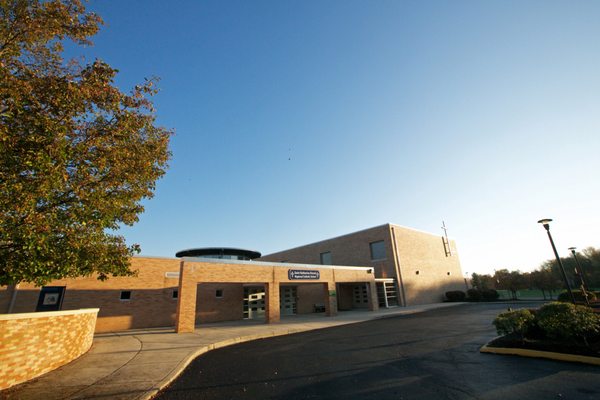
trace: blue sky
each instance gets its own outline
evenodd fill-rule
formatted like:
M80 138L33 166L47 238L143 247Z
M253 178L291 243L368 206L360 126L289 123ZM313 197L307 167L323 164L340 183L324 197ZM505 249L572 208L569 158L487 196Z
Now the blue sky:
M176 251L191 247L222 246L251 248L265 254L389 222L439 234L442 219L457 243L464 272L487 272L501 268L531 270L553 255L544 232L535 221L546 216L555 220L552 230L560 252L567 257L567 246L600 246L600 223L598 215L600 156L600 1L203 1L92 1L87 6L101 15L106 23L85 56L102 59L120 70L117 84L125 91L149 76L159 76L161 92L154 98L159 124L174 129L170 168L135 226L120 230L130 244L139 242L145 255L173 257Z

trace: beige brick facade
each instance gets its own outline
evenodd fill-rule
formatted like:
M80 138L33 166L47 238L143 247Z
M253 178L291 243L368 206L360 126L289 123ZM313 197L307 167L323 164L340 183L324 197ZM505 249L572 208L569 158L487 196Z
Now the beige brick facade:
M303 264L301 265L244 261L205 260L184 258L181 264L179 294L180 298L178 304L176 330L182 333L193 332L199 312L202 319L203 310L215 310L214 303L220 300L213 297L210 290L215 290L219 288L229 288L235 297L239 299L239 292L236 292L235 283L262 285L265 290L265 318L268 323L275 322L280 319L280 285L285 284L293 284L299 287L305 284L311 284L311 290L301 291L305 297L303 310L307 310L307 299L309 304L316 303L324 304L326 315L334 315L337 311L337 298L336 283L360 283L368 286L370 295L368 308L372 310L378 309L374 277L369 268L337 267L322 267ZM319 277L306 282L290 279L289 270L318 271ZM209 288L208 294L204 299L200 298L203 286ZM232 301L228 306L234 306L236 301ZM203 300L209 304L203 307Z
M321 264L320 253L331 252L331 265L342 265L368 267L374 268L375 276L379 278L396 277L394 260L390 257L393 251L389 225L383 225L355 233L338 237L275 253L261 257L256 261L287 262L313 264ZM371 260L369 243L384 240L388 257L375 261Z
M376 279L389 279L395 282L397 305L413 305L441 302L446 291L464 289L464 283L454 241L447 249L442 237L390 224L386 224L354 233L265 256L257 261L242 261L190 258L175 259L147 257L135 257L131 259L132 269L138 273L133 277L114 277L102 282L94 276L53 281L46 286L65 286L62 310L100 308L95 332L121 331L135 328L168 327L176 326L181 332L193 330L194 324L243 319L248 311L244 309L244 292L250 286L258 287L264 294L264 317L267 322L274 322L280 319L280 294L285 286L294 286L294 312L299 314L323 311L328 315L334 315L337 311L362 308L375 309L380 302L378 297ZM41 289L29 284L20 284L12 313L35 312ZM289 279L288 272L294 269L320 271L319 279ZM12 288L1 287L0 292L0 313L8 312L13 292ZM333 266L319 266L322 253L327 253ZM374 258L369 244L379 242L379 254ZM122 292L129 292L130 298L121 299Z
M321 263L320 254L328 252L331 254L331 261L334 266L339 264L372 267L374 268L376 278L396 278L400 305L413 305L433 303L443 301L445 292L451 290L464 290L465 287L455 242L450 240L449 249L444 244L443 237L392 224L386 224L380 226L303 246L263 256L258 260L282 262ZM373 260L371 256L370 243L383 241L386 256Z
M95 332L123 331L128 329L174 326L177 298L173 298L173 290L177 290L179 282L178 274L181 260L177 259L134 257L131 261L131 269L138 272L136 277L112 277L105 281L100 281L94 276L52 281L46 286L66 286L62 310L72 310L84 308L100 308ZM27 313L35 311L41 289L31 284L20 284L12 313ZM0 304L8 305L11 292L5 288L0 294ZM131 291L131 300L119 300L122 290ZM7 308L3 308L0 312L7 312Z
M448 254L441 236L436 236L426 233L397 226L391 225L392 241L395 237L397 261L402 279L406 303L412 305L433 303L443 301L445 292L452 290L465 290L464 279L459 260L455 242L450 240L450 254Z
M96 307L100 309L96 326L96 333L142 328L175 326L179 301L182 297L188 301L182 307L186 329L191 329L198 323L238 320L244 319L244 286L254 285L263 288L266 293L265 318L267 322L276 322L279 318L281 284L297 287L296 313L315 313L315 305L324 305L326 314L333 315L337 310L336 282L357 282L362 285L372 283L374 274L368 272L368 268L339 268L299 265L264 263L249 261L232 261L204 259L174 259L143 257L136 257L131 260L132 270L137 271L137 276L110 278L104 282L92 277L52 281L46 286L65 286L62 310ZM13 312L35 312L41 289L29 284L20 284ZM287 273L290 268L320 270L321 279L289 281ZM13 290L5 287L0 292L0 302L5 308L1 312L7 312ZM130 300L121 300L121 291L130 291ZM183 283L179 283L180 270L184 270Z
M242 283L202 283L197 285L196 304L196 315L195 319L196 323L204 323L239 320L244 319L243 310L244 288ZM221 296L217 298L217 291L220 291Z
M23 314L10 314L0 315L0 390L13 386L55 369L75 359L87 351L92 344L94 328L96 321L97 308L86 310Z

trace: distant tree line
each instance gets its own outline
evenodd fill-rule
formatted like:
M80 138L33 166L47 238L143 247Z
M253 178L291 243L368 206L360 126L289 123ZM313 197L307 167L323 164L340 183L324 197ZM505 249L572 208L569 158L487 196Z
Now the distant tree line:
M554 292L561 291L566 288L556 259L551 259L542 263L538 269L531 272L511 271L507 269L496 270L494 275L473 273L471 283L473 288L481 290L490 289L507 290L513 299L517 299L517 290L536 289L541 291L545 300L547 296L551 298ZM577 255L587 287L589 290L600 289L600 249L589 247L577 253ZM572 290L579 290L581 283L578 273L577 264L574 257L560 257Z

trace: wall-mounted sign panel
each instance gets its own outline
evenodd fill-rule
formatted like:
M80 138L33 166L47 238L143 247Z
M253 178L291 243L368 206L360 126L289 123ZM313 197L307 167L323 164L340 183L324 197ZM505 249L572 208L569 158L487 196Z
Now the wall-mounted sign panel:
M36 308L36 312L51 311L59 311L62 307L62 303L65 291L65 286L44 286L41 290L39 295L37 307Z
M291 280L316 280L320 279L320 271L316 270L290 270L292 269L288 270L288 279Z

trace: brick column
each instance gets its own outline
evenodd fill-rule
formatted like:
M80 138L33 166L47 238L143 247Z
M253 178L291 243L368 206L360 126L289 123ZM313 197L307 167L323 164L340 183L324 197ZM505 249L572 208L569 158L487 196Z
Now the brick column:
M337 308L338 310L337 301L337 297L336 286L335 282L328 282L323 284L324 290L324 297L323 302L325 306L326 310L325 312L326 316L333 316L337 315ZM335 295L331 294L335 293Z
M176 325L176 333L183 333L194 332L195 326L196 303L197 283L191 276L187 280L184 262L181 262L178 299ZM189 275L194 275L190 273Z
M271 323L278 322L280 319L280 287L279 283L275 282L271 282L269 283L265 283L265 292L266 296L265 305L265 323Z
M379 303L376 284L373 280L372 282L366 282L368 292L369 296L369 302L368 307L369 311L377 311L379 308Z

